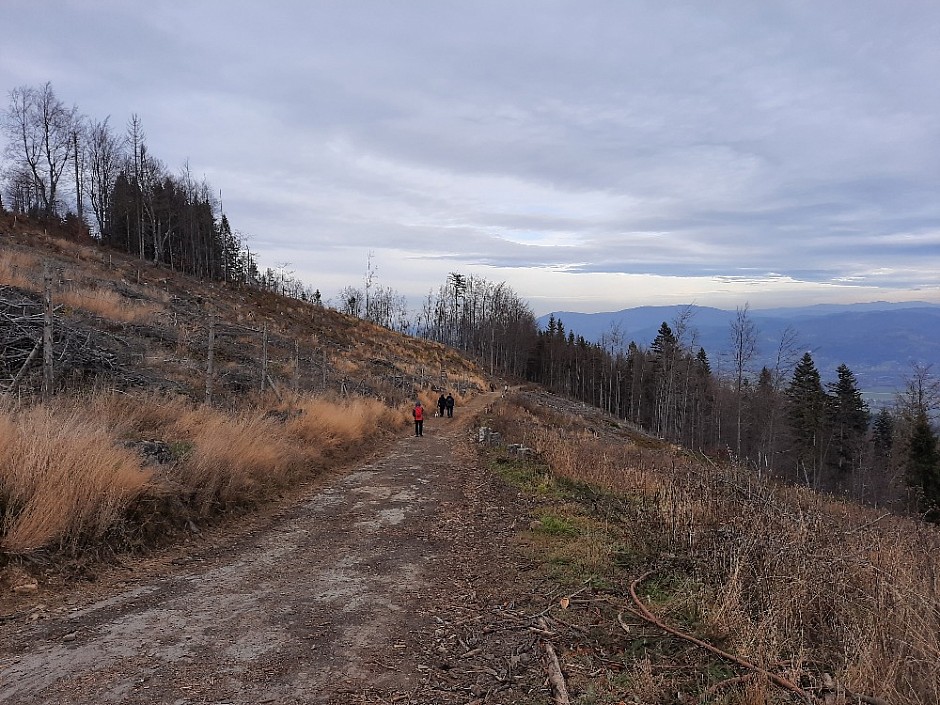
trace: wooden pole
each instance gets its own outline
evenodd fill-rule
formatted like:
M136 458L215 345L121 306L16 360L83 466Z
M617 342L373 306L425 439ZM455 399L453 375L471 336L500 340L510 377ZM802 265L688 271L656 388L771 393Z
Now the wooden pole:
M214 354L215 332L215 318L211 316L209 322L208 339L207 362L205 404L211 406L213 395L214 371Z
M264 392L267 378L267 352L268 340L267 325L265 322L263 326L262 343L262 359L261 382L261 392Z
M43 401L50 401L54 390L53 349L53 315L52 292L52 270L47 266L44 271L44 314L43 337L43 368L42 397Z
M296 394L299 390L300 382L300 365L299 340L294 340L294 359L293 382L293 390Z

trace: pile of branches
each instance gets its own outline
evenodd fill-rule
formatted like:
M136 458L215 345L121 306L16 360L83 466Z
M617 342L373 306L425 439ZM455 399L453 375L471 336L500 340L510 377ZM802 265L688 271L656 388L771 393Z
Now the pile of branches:
M44 315L42 299L11 287L0 287L0 392L13 393L22 388L39 388L42 372ZM103 344L102 333L93 329L74 325L54 313L52 344L53 350L52 358L57 377L80 378L97 378L102 375L112 375L116 368L117 355Z

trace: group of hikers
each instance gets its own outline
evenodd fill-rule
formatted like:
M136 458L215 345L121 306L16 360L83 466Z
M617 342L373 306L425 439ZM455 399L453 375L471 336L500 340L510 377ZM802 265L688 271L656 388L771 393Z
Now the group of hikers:
M446 416L452 419L455 403L455 399L449 392L446 396L442 393L437 403L438 409L438 416L442 417ZM412 410L415 426L415 437L423 436L424 409L419 399Z

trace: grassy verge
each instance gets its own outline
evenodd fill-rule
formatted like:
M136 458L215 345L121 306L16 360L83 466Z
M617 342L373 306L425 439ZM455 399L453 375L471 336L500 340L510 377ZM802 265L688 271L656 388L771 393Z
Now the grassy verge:
M139 397L118 394L58 400L53 404L0 412L0 544L6 556L49 550L74 553L87 546L109 541L120 546L148 540L148 532L198 519L208 519L232 509L259 504L318 471L339 453L362 451L373 437L403 424L404 410L393 410L375 400L299 397L280 407L257 406L234 414L198 405L181 398Z
M910 519L885 515L805 491L768 485L737 469L718 467L675 448L634 441L625 433L596 435L575 419L510 401L496 408L488 422L510 442L522 442L536 451L535 459L521 459L496 450L489 460L506 480L540 497L539 507L523 539L524 549L572 599L557 615L576 628L577 637L565 654L567 672L581 703L678 702L764 703L787 702L791 696L767 680L661 631L632 612L629 584L651 569L654 573L637 585L640 599L664 622L793 682L822 701L831 682L902 705L940 703L940 535L935 528Z

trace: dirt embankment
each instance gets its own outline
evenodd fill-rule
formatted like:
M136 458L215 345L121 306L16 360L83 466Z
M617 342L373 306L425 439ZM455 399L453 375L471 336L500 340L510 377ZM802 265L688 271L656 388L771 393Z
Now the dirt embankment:
M504 702L550 702L535 636L526 626L527 591L507 549L522 500L486 475L470 448L474 412L487 402L483 396L451 419L428 419L424 438L402 437L389 452L323 484L301 502L254 521L233 535L205 538L194 548L123 569L94 585L43 601L43 596L0 628L0 703L108 703L431 703Z

